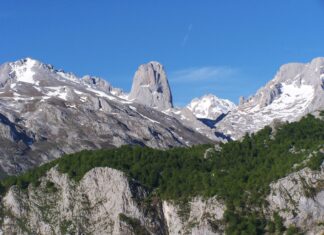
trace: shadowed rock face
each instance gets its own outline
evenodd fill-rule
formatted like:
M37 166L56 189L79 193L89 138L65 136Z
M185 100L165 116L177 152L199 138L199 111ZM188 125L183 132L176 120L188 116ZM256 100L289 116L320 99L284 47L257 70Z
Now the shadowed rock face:
M172 96L170 88L168 83L167 76L162 65L157 62L149 62L148 64L144 64L139 67L134 76L133 83L131 91L129 95L129 99L145 105L151 107L155 108L159 110L165 110L173 107Z
M28 58L23 60L5 64L0 67L0 171L12 174L16 174L29 168L59 157L63 154L75 152L84 149L92 149L112 147L127 144L136 144L159 148L168 148L178 146L187 146L195 144L211 142L210 140L185 126L175 118L160 112L147 106L117 97L123 93L114 88L106 81L97 77L86 76L81 79L70 73L54 69L53 67ZM160 69L160 75L155 78L163 77ZM159 84L164 87L161 78Z

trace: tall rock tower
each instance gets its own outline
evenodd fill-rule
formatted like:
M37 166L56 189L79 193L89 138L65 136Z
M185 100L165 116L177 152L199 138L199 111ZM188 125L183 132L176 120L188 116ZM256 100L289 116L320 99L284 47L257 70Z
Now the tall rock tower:
M160 63L152 61L146 64L141 65L135 73L132 86L131 91L129 95L129 99L134 100L139 103L143 104L147 106L155 108L159 110L165 110L173 107L172 96L166 73L165 72L163 67Z

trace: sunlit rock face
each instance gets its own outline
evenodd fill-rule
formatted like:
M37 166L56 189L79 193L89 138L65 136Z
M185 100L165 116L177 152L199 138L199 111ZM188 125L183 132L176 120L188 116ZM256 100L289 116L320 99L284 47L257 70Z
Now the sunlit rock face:
M231 136L235 139L242 137L246 132L250 133L261 129L275 120L284 121L296 121L308 113L324 109L324 58L317 58L306 64L296 63L286 64L281 67L273 79L260 89L259 89L255 95L247 99L242 98L239 106L231 111L223 120L216 125L217 130Z
M86 173L79 183L59 172L55 166L47 172L46 176L42 177L37 187L30 185L27 190L22 190L15 186L11 187L1 202L1 206L5 209L6 213L1 214L3 221L0 226L0 234L26 234L26 230L30 234L50 235L55 234L94 234L98 235L107 234L119 235L124 234L137 235L141 230L141 234L163 235L172 234L220 234L224 227L220 221L224 215L225 206L214 197L206 200L199 197L191 200L185 208L181 205L171 201L154 200L150 202L147 190L137 182L128 178L125 174L117 170L109 168L95 168ZM210 221L221 224L218 230L211 226Z
M161 112L157 109L127 99L127 95L120 90L115 88L108 82L101 78L90 76L84 76L80 78L73 74L58 70L52 66L30 58L0 65L0 173L16 174L30 168L61 156L66 153L71 153L87 149L94 149L115 147L127 144L134 144L163 149L178 146L189 146L195 144L212 142L207 138L189 127L184 125L176 118ZM172 107L171 95L162 66L154 63L154 72L150 70L155 75L157 96L147 98L165 107ZM166 98L165 94L169 94L169 99ZM164 91L160 95L159 91Z
M134 76L133 83L130 94L129 95L129 99L153 108L160 110L165 110L173 107L172 96L166 73L163 67L160 63L156 62L149 62L149 63L141 65L136 72Z

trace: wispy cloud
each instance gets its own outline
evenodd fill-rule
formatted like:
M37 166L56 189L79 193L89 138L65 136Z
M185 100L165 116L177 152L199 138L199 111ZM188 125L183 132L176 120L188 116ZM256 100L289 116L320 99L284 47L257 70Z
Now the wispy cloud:
M191 68L180 70L170 73L170 77L173 82L190 82L209 81L216 81L224 79L227 79L232 76L236 74L237 70L238 69L222 66L204 66L206 67Z
M192 24L189 24L187 30L187 31L182 41L181 46L184 47L186 46L187 42L189 39L190 34L192 30L193 26Z

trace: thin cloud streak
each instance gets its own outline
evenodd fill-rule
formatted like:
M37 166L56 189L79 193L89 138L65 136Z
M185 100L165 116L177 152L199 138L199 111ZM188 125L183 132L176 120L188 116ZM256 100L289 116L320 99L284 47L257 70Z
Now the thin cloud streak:
M227 79L237 73L237 69L232 68L223 66L207 66L203 67L195 68L190 68L176 71L170 74L171 81L174 82L189 82L194 83L192 82L209 81L218 81L223 79Z
M192 30L193 26L194 25L190 24L187 29L187 32L184 37L182 41L181 46L184 47L186 46L187 42L189 39L190 34Z

